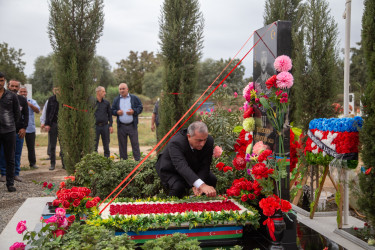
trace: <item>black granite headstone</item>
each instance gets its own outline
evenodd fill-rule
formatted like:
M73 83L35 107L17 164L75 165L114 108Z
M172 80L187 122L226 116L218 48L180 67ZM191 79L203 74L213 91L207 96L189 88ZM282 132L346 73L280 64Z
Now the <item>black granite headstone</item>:
M261 93L269 94L271 92L266 87L265 83L272 75L277 74L273 66L274 61L278 56L283 55L291 56L291 21L278 21L274 23L257 30L254 37L254 54L253 77L256 89ZM262 107L256 110L255 111L254 117L256 121L255 131L253 137L255 142L262 141L269 146L271 150L277 154L279 154L278 142L279 138L276 131L273 127L271 123L267 118L265 109ZM289 157L290 144L289 140L289 123L288 114L285 113L283 135L284 152L287 157ZM289 174L288 177L283 181L281 193L281 198L289 200ZM289 173L289 166L287 170Z

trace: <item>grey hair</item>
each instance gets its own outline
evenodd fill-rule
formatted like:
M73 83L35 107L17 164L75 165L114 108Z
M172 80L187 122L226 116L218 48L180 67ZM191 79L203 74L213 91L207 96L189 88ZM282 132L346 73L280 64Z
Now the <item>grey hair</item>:
M192 138L194 136L196 131L200 133L204 133L208 134L208 129L206 124L200 121L196 121L189 125L187 132Z
M97 92L105 88L103 86L99 86L94 90Z
M21 84L20 86L20 90L21 88L25 88L27 91L27 87L25 85Z

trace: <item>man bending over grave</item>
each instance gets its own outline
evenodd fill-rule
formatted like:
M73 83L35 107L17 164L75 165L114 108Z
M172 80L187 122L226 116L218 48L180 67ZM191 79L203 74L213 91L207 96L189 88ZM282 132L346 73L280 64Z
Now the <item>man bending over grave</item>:
M215 187L218 180L210 170L210 166L212 161L214 140L208 133L207 125L202 122L196 121L189 126L188 129L184 129L178 132L168 143L165 147L162 153L159 154L157 163L156 164L156 169L163 185L169 189L169 195L181 198L188 194L188 189L191 187L195 195L205 194L210 197L216 196L216 192Z

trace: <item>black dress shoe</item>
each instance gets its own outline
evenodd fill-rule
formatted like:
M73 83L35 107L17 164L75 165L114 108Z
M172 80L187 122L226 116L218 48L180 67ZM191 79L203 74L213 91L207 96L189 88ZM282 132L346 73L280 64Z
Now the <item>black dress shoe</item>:
M51 165L49 169L50 171L51 169L51 171L55 169L55 165Z
M17 189L13 186L7 186L8 192L15 192L16 190Z
M29 167L32 169L38 169L38 166L34 165Z

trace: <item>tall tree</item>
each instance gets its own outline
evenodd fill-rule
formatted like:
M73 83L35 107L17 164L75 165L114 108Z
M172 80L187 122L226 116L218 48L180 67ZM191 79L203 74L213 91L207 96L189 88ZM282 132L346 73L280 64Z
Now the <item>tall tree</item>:
M143 92L143 94L153 99L158 96L160 96L162 86L163 74L164 70L162 66L160 66L153 72L147 72L144 77Z
M296 121L306 131L311 120L318 117L332 117L334 111L332 104L336 96L339 85L337 74L338 63L337 38L338 33L336 24L333 17L330 14L330 10L327 1L323 0L308 0L306 4L306 14L303 21L303 29L302 33L305 37L304 42L304 46L299 45L298 49L299 53L296 53L295 62L300 65L300 69L293 72L297 82L294 87L296 99Z
M68 173L73 173L75 168L75 164L79 162L83 156L93 151L95 132L93 127L95 123L93 111L93 106L90 102L90 97L93 93L93 76L90 70L91 69L95 53L96 45L102 33L104 23L103 0L50 0L50 15L48 29L51 44L55 54L56 68L56 83L60 88L61 93L58 97L60 108L58 118L59 133L61 145L64 153L64 160ZM65 104L73 108L64 107Z
M140 94L142 94L143 90L144 77L145 73L154 72L156 68L160 65L160 56L156 55L156 57L152 52L142 51L138 56L138 52L130 51L129 55L126 60L122 59L118 64L117 62L118 68L114 70L115 75L117 83L124 82L128 84L130 91Z
M184 1L174 0L165 0L163 4L161 13L159 34L161 49L161 53L163 57L164 72L163 89L165 94L160 106L160 123L158 132L161 137L165 135L170 129L182 116L188 109L192 103L197 84L198 68L198 63L201 53L203 38L204 19L202 13L200 12L198 0L188 0ZM180 93L178 94L170 94L172 93Z
M355 47L351 48L351 55L350 76L350 92L354 92L356 95L356 100L359 100L362 96L365 90L366 82L367 67L361 42L360 42L356 44L360 47L358 48Z
M14 79L18 80L23 83L26 83L26 76L24 73L24 69L26 64L27 63L21 59L24 55L24 54L21 49L16 50L15 48L9 47L8 43L3 42L5 43L0 43L0 68L1 72L5 74L7 79L7 80Z
M303 18L305 11L305 7L301 0L267 0L265 6L264 21L264 25L268 25L275 21L279 20L290 21L292 22L292 29L291 31L292 35L291 54L291 58L293 61L293 73L303 71L305 66L305 61L296 58L301 56L301 52L304 48ZM296 108L296 99L299 97L295 95L296 84L297 86L303 79L300 74L294 74L294 82L295 86L290 89L290 110L289 114L290 116L290 120L293 121L297 119L295 114Z
M94 81L97 86L102 86L106 88L109 86L113 86L116 84L114 76L111 70L111 67L108 61L105 57L101 56L95 56L93 63L93 68L92 66Z
M55 73L55 67L53 59L53 54L49 54L48 56L41 56L37 57L34 63L34 70L35 68L33 75L29 78L29 82L33 85L33 95L37 92L41 92L39 93L46 94L51 93L51 91L53 87L53 77Z
M361 209L365 214L371 225L375 226L375 202L374 204L375 196L375 157L374 159L375 151L375 105L374 101L375 97L375 22L374 18L375 14L375 1L371 0L364 0L364 7L365 5L362 21L362 45L367 67L366 89L362 100L364 107L363 125L362 130L360 133L360 138L362 146L361 155L362 160L367 170L371 172L367 174L359 174L359 180L361 192L358 202Z

